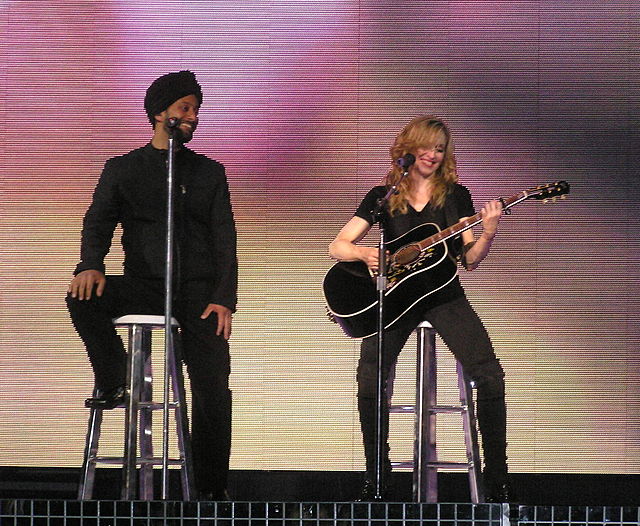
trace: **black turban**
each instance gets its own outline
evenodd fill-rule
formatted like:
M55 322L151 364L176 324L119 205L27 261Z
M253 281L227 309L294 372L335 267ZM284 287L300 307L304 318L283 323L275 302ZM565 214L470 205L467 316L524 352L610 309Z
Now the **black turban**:
M161 113L177 100L188 95L195 95L198 101L198 105L201 105L203 96L201 87L197 81L194 73L187 70L166 74L156 79L147 90L144 102L144 107L152 126L155 122L154 116Z

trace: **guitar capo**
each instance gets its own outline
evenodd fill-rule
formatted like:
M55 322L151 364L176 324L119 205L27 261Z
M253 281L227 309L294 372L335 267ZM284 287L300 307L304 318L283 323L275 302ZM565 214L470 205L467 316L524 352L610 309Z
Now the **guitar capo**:
M498 199L501 203L503 208L503 212L505 215L509 215L512 213L511 209L506 207L506 203L504 198L502 197L501 197Z

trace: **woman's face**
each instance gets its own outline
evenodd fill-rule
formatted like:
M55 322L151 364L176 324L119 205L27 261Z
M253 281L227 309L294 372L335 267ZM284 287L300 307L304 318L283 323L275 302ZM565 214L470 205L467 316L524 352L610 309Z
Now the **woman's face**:
M431 176L439 169L444 159L446 146L443 141L438 140L436 143L427 147L420 147L415 151L416 160L412 167L412 173L421 177L426 178Z

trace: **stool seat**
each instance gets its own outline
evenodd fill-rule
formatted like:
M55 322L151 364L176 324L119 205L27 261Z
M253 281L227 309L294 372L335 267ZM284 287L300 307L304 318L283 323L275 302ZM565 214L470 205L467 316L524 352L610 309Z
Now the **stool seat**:
M174 412L179 458L167 459L167 465L181 467L182 492L184 500L191 500L195 496L193 486L194 481L183 374L181 365L176 357L175 349L169 345L166 358L167 370L173 396L164 403L153 402L152 395L151 335L153 330L165 328L165 316L130 314L112 319L114 327L124 327L128 328L127 392L125 407L124 443L123 456L98 456L98 448L104 409L91 407L80 483L78 493L79 500L92 499L96 464L122 465L123 477L121 495L123 500L136 500L136 486L134 481L139 467L138 481L139 489L137 499L142 500L153 500L154 492L153 465L164 465L165 458L154 456L152 436L152 411L169 409ZM172 317L171 322L175 343L179 324L176 319ZM168 439L168 430L163 425L163 433Z
M153 327L164 327L165 323L165 317L158 315L151 315L129 314L112 319L114 326L119 327L131 325L145 325ZM179 327L178 321L172 317L171 320L171 325L174 327Z

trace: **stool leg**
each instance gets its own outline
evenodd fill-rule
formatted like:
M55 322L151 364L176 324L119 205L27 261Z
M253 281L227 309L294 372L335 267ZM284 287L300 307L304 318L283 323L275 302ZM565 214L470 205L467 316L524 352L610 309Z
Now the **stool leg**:
M195 499L194 477L192 457L192 453L187 411L186 396L182 366L178 359L175 349L170 349L171 355L169 359L173 398L176 403L175 408L175 420L179 453L182 461L181 478L183 499L187 501ZM174 339L174 346L179 345L179 336L176 332Z
M132 325L129 329L129 364L127 378L129 392L126 407L125 430L125 438L123 458L123 471L122 500L134 500L136 491L135 480L137 461L137 440L138 410L143 372L142 329L139 325Z
M458 378L458 384L460 396L460 404L463 409L463 414L462 414L467 458L468 464L469 484L471 500L474 504L484 502L484 497L482 487L478 438L473 398L473 392L471 382L465 374L460 363L456 361L456 366Z
M153 482L153 464L144 461L153 459L152 420L152 408L145 406L139 409L139 431L140 453L141 463L139 475L139 498L142 500L153 500L154 489ZM143 375L140 392L141 401L150 403L153 399L152 384L151 340L152 342L151 329L145 326L142 332L143 366Z
M93 495L96 465L95 460L97 453L103 415L103 409L90 409L84 456L81 474L81 479L78 491L78 500L90 500Z
M430 464L437 462L436 435L436 414L431 409L437 402L437 376L435 357L435 330L419 327L417 335L417 355L415 427L413 487L414 501L419 502L437 502L437 468Z

